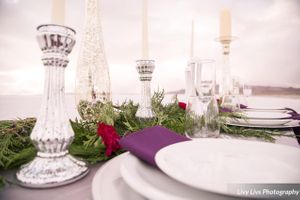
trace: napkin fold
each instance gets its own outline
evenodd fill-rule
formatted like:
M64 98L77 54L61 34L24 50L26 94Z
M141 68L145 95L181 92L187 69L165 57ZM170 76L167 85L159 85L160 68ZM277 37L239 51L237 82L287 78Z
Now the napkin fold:
M129 151L129 152L148 163L154 166L157 166L154 159L157 152L161 149L169 145L176 143L190 140L189 138L185 137L174 132L166 128L159 126L153 126L155 127L146 128L142 130L128 135L120 139L119 143L122 148Z

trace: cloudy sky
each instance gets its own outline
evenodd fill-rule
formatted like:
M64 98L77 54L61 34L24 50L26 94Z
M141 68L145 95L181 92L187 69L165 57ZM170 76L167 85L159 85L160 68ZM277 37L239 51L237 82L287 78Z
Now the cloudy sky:
M259 85L300 87L300 1L296 0L224 0L220 1L194 0L149 0L150 48L150 57L156 60L156 67L153 80L153 88L164 88L168 91L184 88L184 69L189 58L190 32L192 18L195 18L195 53L197 57L215 59L217 67L220 67L221 51L220 45L213 40L218 36L219 10L224 6L230 8L232 15L232 33L239 38L231 45L231 63L232 73L238 76L246 83ZM51 0L0 0L0 94L38 94L42 92L44 72L40 59L41 54L35 38L37 25L51 22ZM106 53L110 70L113 93L129 93L138 92L139 84L138 76L135 67L135 60L140 59L141 51L141 0L101 0L101 20ZM85 6L85 0L66 0L66 25L74 28L77 32L77 43L70 57L70 63L66 70L66 92L74 92L76 68L84 24Z

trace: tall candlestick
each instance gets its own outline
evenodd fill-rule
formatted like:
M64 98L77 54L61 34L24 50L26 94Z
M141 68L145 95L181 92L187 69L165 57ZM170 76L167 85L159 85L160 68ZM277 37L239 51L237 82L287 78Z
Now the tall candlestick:
M191 43L190 46L191 44L190 49L190 59L192 60L194 56L194 19L192 20L191 35Z
M155 67L154 60L137 60L137 70L140 76L141 86L141 98L138 109L136 113L137 118L145 120L152 119L155 115L152 109L151 100L151 84L152 74L154 70Z
M149 56L149 52L148 37L148 0L143 0L142 11L142 59L147 60Z
M73 29L59 25L46 24L38 26L38 33L37 38L40 48L43 52L42 59L45 71L44 94L39 116L31 133L30 137L37 150L37 155L32 161L27 164L23 165L17 173L16 176L22 186L37 188L41 188L56 187L73 182L86 175L89 169L86 164L70 155L68 149L74 138L74 133L66 112L64 85L65 69L69 61L67 56L72 50L75 44L75 32Z
M53 24L55 24L64 25L65 17L65 0L53 0L52 3L52 20L51 20Z
M229 10L228 9L224 9L220 11L220 38L225 37L231 37L231 15Z

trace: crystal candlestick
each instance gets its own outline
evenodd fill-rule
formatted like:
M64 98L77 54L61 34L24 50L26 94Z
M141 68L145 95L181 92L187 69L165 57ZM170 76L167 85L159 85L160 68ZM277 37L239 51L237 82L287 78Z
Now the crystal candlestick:
M38 32L37 40L43 53L42 60L45 67L45 72L44 93L40 112L30 137L38 151L36 157L29 163L22 166L16 175L20 184L27 187L44 188L53 187L70 183L77 180L87 174L88 169L85 163L69 155L68 148L74 137L74 133L66 113L66 108L64 94L64 77L65 69L68 63L68 56L75 44L75 30L64 26L48 24L50 25L42 25L37 28Z
M222 47L222 55L223 59L221 69L221 79L219 83L219 95L222 100L222 105L223 107L227 107L229 108L234 107L234 99L233 92L232 77L230 67L230 56L229 58L230 52L230 45L232 41L236 39L236 37L233 37L230 36L226 37L220 37L216 39L217 41L221 43Z
M236 37L219 37L221 38L217 38L217 41L221 43L222 47L222 57L223 59L221 69L221 79L219 87L221 88L219 90L220 96L231 95L232 91L232 80L230 66L230 57L229 59L230 51L230 45L232 41L236 39Z
M141 85L141 98L138 109L136 114L136 118L137 117L141 119L150 119L154 117L154 114L152 110L151 99L151 84L152 74L154 70L155 66L154 64L154 60L137 60L136 63L137 63L137 67L136 67L140 77Z

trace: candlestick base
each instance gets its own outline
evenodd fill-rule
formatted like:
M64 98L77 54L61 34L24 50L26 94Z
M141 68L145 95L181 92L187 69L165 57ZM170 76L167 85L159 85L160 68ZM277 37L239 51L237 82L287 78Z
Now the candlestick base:
M136 117L140 119L146 120L154 118L155 115L152 109L151 100L151 84L152 74L154 70L155 67L154 60L137 60L136 63L137 63L137 67L136 68L139 74L141 83L141 98L138 109L136 113Z
M18 179L18 184L24 187L33 188L49 188L56 187L72 183L80 179L86 175L89 171L85 163L79 160L68 154L56 157L39 157L39 155L32 161L29 164L23 165L16 175ZM51 156L51 154L48 155Z

